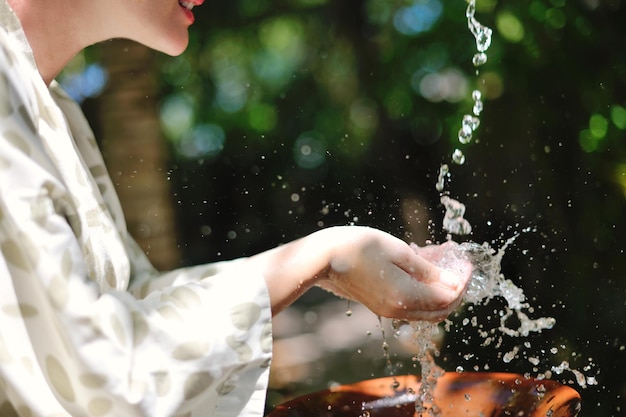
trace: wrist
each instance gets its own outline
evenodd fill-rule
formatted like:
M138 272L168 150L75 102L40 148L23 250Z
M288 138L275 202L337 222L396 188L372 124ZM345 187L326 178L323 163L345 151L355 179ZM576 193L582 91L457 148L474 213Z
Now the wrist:
M297 240L249 258L248 266L263 274L269 291L273 314L277 314L293 302L309 289L329 279L331 245L328 233L324 233L325 229Z

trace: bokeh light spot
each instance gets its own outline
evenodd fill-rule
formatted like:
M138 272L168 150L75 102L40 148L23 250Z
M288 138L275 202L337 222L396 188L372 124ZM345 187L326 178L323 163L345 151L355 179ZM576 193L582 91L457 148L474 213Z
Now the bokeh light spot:
M410 36L415 36L428 31L432 29L434 25L440 18L443 10L443 4L438 0L420 0L409 6L401 8L394 14L394 27L401 33Z
M614 105L611 109L610 114L611 120L615 126L621 130L626 129L626 109L620 105Z
M248 110L248 120L249 124L255 131L265 133L272 131L277 126L278 118L275 108L268 104L258 103L250 106Z
M525 34L524 26L520 20L513 14L509 12L505 11L498 14L496 18L496 25L498 30L504 39L514 43L520 42L524 38Z
M166 135L173 139L178 139L186 132L191 129L194 121L194 103L192 98L185 94L177 94L167 97L164 101L160 110L160 121Z
M294 144L293 151L294 160L299 167L307 169L312 169L321 166L326 160L326 146L322 137L317 131L309 131L301 134L295 142Z
M564 13L561 9L553 8L547 10L546 15L546 22L555 29L561 29L565 26L566 22L566 18Z
M376 107L376 103L370 100L359 99L359 100L354 101L350 107L350 120L357 128L365 130L372 130L378 127L379 122L378 113Z
M61 86L73 99L80 103L87 98L96 97L102 92L108 81L108 73L100 64L90 64L82 68L78 71L65 73L60 79Z
M547 7L540 1L536 0L530 3L529 8L529 14L536 20L540 22L544 22L546 18Z
M464 74L459 70L452 68L448 68L438 72L432 73L425 75L416 85L414 82L414 87L421 96L432 102L439 102L443 101L454 102L458 102L467 96L469 89L469 84Z
M581 147L585 152L590 153L596 151L598 147L599 142L597 138L593 136L593 135L589 129L583 129L579 134L579 142Z
M185 135L177 145L178 152L182 155L188 158L199 158L215 156L223 150L226 138L224 130L219 126L215 124L202 124L196 126Z
M602 139L606 136L608 128L608 122L606 118L600 114L595 113L590 118L589 125L589 129L594 138Z

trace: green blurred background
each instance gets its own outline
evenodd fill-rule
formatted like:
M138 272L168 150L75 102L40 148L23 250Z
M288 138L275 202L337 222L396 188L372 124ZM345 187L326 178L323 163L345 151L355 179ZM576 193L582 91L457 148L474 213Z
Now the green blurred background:
M498 345L483 346L477 330L486 328L501 304L459 311L440 341L441 355L436 361L447 370L492 370L539 374L567 360L570 366L598 379L598 385L579 390L584 398L582 416L626 416L626 255L626 5L620 0L536 0L512 2L477 0L477 19L495 31L487 62L477 72L471 61L476 48L465 17L466 1L460 0L234 0L227 2L210 2L196 9L189 50L179 57L165 57L123 40L95 46L76 59L61 78L64 85L83 105L98 137L126 211L129 228L160 269L251 255L327 226L353 224L374 226L418 245L447 239L441 227L443 212L435 185L440 164L449 163L452 172L446 187L452 197L465 203L473 234L456 238L501 247L507 238L520 234L503 259L503 274L525 290L536 315L556 317L556 328L521 340L504 336ZM267 408L295 395L341 383L388 374L377 318L315 289L276 319L277 350ZM472 112L471 90L481 89L485 108L473 142L462 146L456 139L463 115ZM416 372L406 348L393 345L390 356L396 372ZM450 154L459 147L467 157L463 166L450 163ZM522 344L515 360L505 362L503 354ZM572 384L572 373L554 374L554 379ZM480 325L462 324L474 316Z

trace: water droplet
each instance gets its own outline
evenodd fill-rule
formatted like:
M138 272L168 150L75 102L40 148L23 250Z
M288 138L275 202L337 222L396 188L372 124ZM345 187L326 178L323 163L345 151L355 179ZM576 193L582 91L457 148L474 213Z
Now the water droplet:
M474 131L479 127L480 123L480 122L479 118L471 115L464 115L462 123L463 127L467 127L468 128L472 131Z
M465 212L465 205L447 196L443 196L441 199L441 203L445 206L446 210L446 216L451 217L462 217Z
M459 373L460 373L464 372L464 368L461 366L457 366L456 368L456 372Z
M478 21L475 17L475 0L470 0L468 6L466 10L466 15L468 23L468 27L475 38L476 42L476 47L479 52L484 52L491 46L492 30L488 27L484 26L478 22Z
M487 51L491 44L492 32L490 28L480 25L477 21L476 24L476 35L475 33L477 50L480 52L484 52Z
M436 189L441 192L444 189L445 185L445 179L449 174L449 168L447 164L442 164L439 171L438 178L436 185Z
M461 129L459 130L458 135L459 142L462 144L466 144L470 142L472 138L472 129L467 126L463 125Z
M514 347L514 349L509 352L505 353L503 360L504 363L509 363L514 359L517 354L519 350L519 347Z
M466 12L466 17L469 18L473 18L475 14L475 1L470 1L467 7Z
M464 396L464 397L466 401L470 401L471 399L471 398L470 394L465 393Z
M457 149L456 148L452 155L452 158L453 162L459 165L463 165L465 161L465 156L462 152L461 150Z
M528 357L528 361L532 364L536 366L540 363L540 362L539 358L534 357L530 357L529 359Z
M450 233L460 235L466 235L471 233L472 228L468 221L463 218L465 211L465 205L447 196L442 196L440 200L446 209L443 221L443 228Z
M469 143L471 141L473 132L479 127L480 121L477 117L470 115L466 115L463 117L462 126L459 131L458 136L460 143L465 144Z
M472 59L472 62L475 67L479 67L487 62L487 55L483 52L479 52L474 55Z
M475 101L480 101L482 98L482 93L479 91L481 90L473 90L472 95L472 99Z
M483 105L482 101L476 101L473 107L473 113L477 116L478 116L482 113L483 109Z

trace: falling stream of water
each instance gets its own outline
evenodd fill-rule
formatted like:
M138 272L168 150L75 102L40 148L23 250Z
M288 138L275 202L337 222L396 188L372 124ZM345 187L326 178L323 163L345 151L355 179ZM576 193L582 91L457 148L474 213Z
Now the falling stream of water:
M459 235L469 235L472 230L470 223L464 218L465 208L463 204L449 196L445 189L446 181L450 175L450 167L446 164L441 164L438 177L435 187L441 194L440 200L446 211L444 216L443 229L452 234ZM472 62L478 75L478 68L487 62L487 51L491 44L492 30L488 27L481 24L475 17L475 0L469 0L466 12L468 27L475 39L477 51L473 57ZM472 95L473 104L472 113L463 116L461 126L457 136L460 145L466 145L471 142L480 124L480 116L483 110L482 94L479 89L473 89ZM457 148L453 151L451 159L454 164L461 165L465 163L465 156L461 149Z

